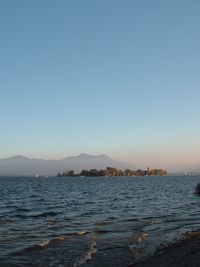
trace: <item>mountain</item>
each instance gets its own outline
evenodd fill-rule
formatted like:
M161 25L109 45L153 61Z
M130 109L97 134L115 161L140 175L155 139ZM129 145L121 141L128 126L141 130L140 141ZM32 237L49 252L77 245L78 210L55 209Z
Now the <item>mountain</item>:
M27 158L21 155L14 156L9 158L0 159L0 176L16 176L20 175L27 176L32 176L36 174L43 176L45 175L54 176L58 174L58 172L63 172L63 171L72 169L79 173L83 169L90 169L94 168L99 169L104 169L109 166L111 167L115 167L120 169L124 169L128 167L126 164L116 161L105 155L90 155L83 153L81 155L68 157L60 160L55 160L33 159Z

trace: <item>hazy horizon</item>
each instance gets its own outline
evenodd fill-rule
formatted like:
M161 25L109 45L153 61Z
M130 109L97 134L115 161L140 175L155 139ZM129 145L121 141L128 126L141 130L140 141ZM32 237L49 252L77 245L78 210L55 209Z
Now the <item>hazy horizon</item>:
M1 145L0 158L21 154L31 158L60 159L67 156L83 153L100 155L105 154L116 160L141 166L166 164L170 166L185 164L194 164L200 162L199 121L200 77L199 73L200 65L200 18L199 14L200 4L197 0L191 2L178 0L162 2L158 1L92 1L88 0L76 2L70 1L33 1L11 1L0 2L0 29L1 35L0 52L1 56L0 67L1 74L0 85L1 104L0 108L1 130Z
M10 156L0 158L0 160L8 159L8 160L12 158L14 159L20 157L24 157L30 159L57 161L62 161L63 159L74 158L78 158L78 157L82 158L84 155L94 157L99 157L104 156L115 161L120 164L124 164L124 168L123 166L122 169L129 168L136 169L138 168L147 169L147 167L156 168L165 168L167 171L172 172L186 172L184 171L199 172L200 170L200 161L183 161L185 160L172 162L162 160L162 158L160 161L156 161L144 160L144 157L140 155L135 155L133 161L130 161L125 158L126 157L122 158L113 157L110 155L104 153L100 154L93 154L81 152L82 153L74 154L66 154L62 157L60 158L56 158L52 153L51 157L42 157L20 154L12 155L8 155ZM112 167L118 167L115 163ZM97 162L97 168L98 166L98 160Z

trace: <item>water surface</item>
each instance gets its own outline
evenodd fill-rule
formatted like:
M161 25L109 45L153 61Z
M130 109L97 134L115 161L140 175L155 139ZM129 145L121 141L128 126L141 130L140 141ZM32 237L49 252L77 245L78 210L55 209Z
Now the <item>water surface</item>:
M171 177L104 177L86 178L82 177L74 178L19 178L0 177L0 266L101 266L126 266L143 258L164 246L179 239L182 233L200 228L200 198L194 194L194 188L200 180L199 176Z

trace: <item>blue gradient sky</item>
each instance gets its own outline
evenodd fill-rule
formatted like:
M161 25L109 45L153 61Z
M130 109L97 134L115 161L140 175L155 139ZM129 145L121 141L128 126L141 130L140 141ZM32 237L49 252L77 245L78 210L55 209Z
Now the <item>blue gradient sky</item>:
M142 164L148 162L200 161L200 45L200 4L198 0L187 1L181 0L153 1L145 0L125 1L107 0L51 1L1 0L0 5L0 122L0 157L22 154L33 157L58 158L83 152L94 154L107 154L116 159Z

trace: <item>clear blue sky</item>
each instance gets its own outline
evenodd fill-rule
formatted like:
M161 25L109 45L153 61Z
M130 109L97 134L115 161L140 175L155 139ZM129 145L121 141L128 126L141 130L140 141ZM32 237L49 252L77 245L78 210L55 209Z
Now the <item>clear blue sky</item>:
M182 160L200 160L200 12L200 0L170 0L166 1L154 0L102 0L66 1L36 0L32 1L22 0L0 0L0 7L0 139L0 157L22 154L35 157L58 158L83 152L94 154L107 154L117 159L132 161L138 158L141 162L165 160L185 155Z

